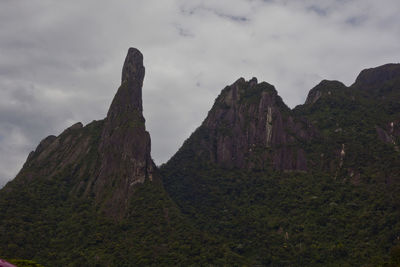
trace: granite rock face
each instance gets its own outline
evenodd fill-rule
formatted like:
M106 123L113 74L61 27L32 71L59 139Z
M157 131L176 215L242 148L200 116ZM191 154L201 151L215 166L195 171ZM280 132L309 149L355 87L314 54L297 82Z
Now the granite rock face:
M383 128L376 126L376 128L377 134L379 139L384 142L390 144L395 145L396 150L399 151L398 142L397 140L400 136L400 120L395 120L385 124Z
M273 86L265 82L258 83L256 77L247 82L242 77L235 82L221 91L207 117L202 124L185 143L181 151L191 150L198 157L217 165L228 168L260 169L291 170L307 171L307 156L300 143L307 143L316 136L316 132L310 124L304 120L293 116L292 111L285 105Z
M143 57L139 50L134 48L130 48L126 57L122 72L122 78L121 85L114 98L105 119L99 146L99 153L101 157L101 163L99 167L99 173L94 186L97 200L101 201L106 198L109 199L102 205L112 213L120 214L119 210L125 210L129 201L129 197L133 192L135 184L142 183L147 179L152 181L155 167L150 155L151 147L150 135L145 128L145 120L142 113L142 88L145 70L143 64ZM109 188L113 188L109 197Z

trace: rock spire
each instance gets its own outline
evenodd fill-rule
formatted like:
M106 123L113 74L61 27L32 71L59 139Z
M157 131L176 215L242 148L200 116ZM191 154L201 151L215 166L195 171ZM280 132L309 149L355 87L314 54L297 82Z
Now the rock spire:
M116 94L108 111L101 137L99 152L101 156L101 161L100 172L95 186L96 196L99 201L106 199L105 208L112 215L123 216L126 209L135 184L144 183L146 179L153 182L153 174L155 167L150 155L151 147L150 135L145 128L145 120L142 113L142 88L145 71L143 64L143 57L139 50L134 48L129 48L122 71L122 78L121 85ZM107 196L108 188L112 188L112 196Z

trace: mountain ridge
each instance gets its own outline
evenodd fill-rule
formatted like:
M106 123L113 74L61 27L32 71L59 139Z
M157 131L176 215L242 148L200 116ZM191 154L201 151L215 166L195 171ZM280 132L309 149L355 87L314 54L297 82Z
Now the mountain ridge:
M354 84L348 87L340 82L323 80L310 91L304 104L291 109L285 104L273 85L253 78L248 81L240 78L222 90L202 123L169 161L158 168L152 160L150 134L146 131L142 102L142 90L145 71L142 52L130 47L123 65L120 85L105 118L88 124L76 123L58 135L45 137L29 156L19 174L0 191L0 246L0 255L33 259L37 262L60 265L203 265L336 266L357 266L389 263L389 250L399 244L400 228L399 220L400 162L398 147L400 140L400 64L390 64L362 71Z
M259 106L263 92L255 90L257 97L247 94L248 100L228 96L228 105L221 105L232 88L227 86L218 97L204 122L183 144L176 154L165 164L160 167L163 178L164 187L183 212L189 216L199 228L223 237L238 245L234 251L247 256L253 265L280 266L378 266L389 264L389 251L399 245L400 227L399 221L394 218L399 217L400 163L398 127L400 86L390 74L388 79L384 76L382 84L375 84L365 89L358 83L349 87L338 81L323 81L311 89L304 104L291 109L286 106L274 105L276 116L269 116L265 109L256 115L245 117L246 112ZM218 161L218 147L235 155L235 143L227 141L231 135L236 140L248 140L248 125L262 125L258 135L258 148L252 156L245 147L243 155L261 158L255 165L227 165L225 161ZM269 148L265 138L271 128L280 129L267 138L287 141L273 142ZM298 168L295 151L305 154L300 156L305 162L306 169ZM248 119L241 130L234 131L240 117ZM251 103L241 112L230 107L243 103ZM229 120L229 112L238 114L235 119ZM262 157L268 157L269 167L263 164ZM205 152L214 153L216 157L201 155ZM234 129L230 135L225 128ZM298 122L303 127L292 127ZM400 65L388 65L399 69ZM223 130L216 127L227 125Z

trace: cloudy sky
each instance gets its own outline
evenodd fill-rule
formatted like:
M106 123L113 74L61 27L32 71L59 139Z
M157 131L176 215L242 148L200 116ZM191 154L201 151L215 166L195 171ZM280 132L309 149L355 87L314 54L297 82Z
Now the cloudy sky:
M291 107L303 103L309 90L323 79L339 80L350 86L362 69L392 62L400 62L400 2L396 0L263 0L145 0L114 1L102 0L59 1L53 0L0 0L0 187L17 174L28 154L45 136L52 134L57 135L78 120L86 124L95 119L103 119L119 85L122 65L128 48L132 46L142 50L146 72L143 93L144 113L152 139L152 155L158 165L165 162L202 121L222 88L240 77L248 79L254 76L274 85L286 103Z

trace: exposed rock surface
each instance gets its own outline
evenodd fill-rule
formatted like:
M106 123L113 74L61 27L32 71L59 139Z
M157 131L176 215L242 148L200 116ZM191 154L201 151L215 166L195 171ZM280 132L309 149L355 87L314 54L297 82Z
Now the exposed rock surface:
M80 180L84 179L85 174L90 173L95 175L96 167L95 167L97 155L98 134L96 134L102 126L103 121L95 121L83 127L81 123L74 124L58 136L51 135L42 140L35 150L30 153L22 169L13 182L20 184L24 184L28 183L34 179L51 179L56 177L67 176L69 182L78 184Z
M190 150L202 159L227 168L265 169L286 170L307 170L307 156L301 143L306 143L316 136L316 132L309 123L304 120L294 117L291 110L285 105L273 86L265 82L258 83L256 77L247 82L241 77L236 82L222 90L205 120L201 126L183 146L182 151Z
M380 140L386 143L394 143L393 138L383 129L379 127L376 127L376 129L378 136Z
M384 142L393 145L396 151L400 151L399 144L398 140L400 136L400 120L395 120L388 123L387 122L384 128L383 128L376 126L376 131L379 139Z
M104 204L106 209L113 213L119 210L125 210L129 201L129 196L133 193L134 185L138 183L143 183L146 179L153 180L153 175L155 167L150 155L151 145L150 136L145 127L145 120L142 113L142 88L145 70L143 66L143 56L136 48L130 48L126 57L122 72L122 78L121 85L113 100L105 120L100 142L99 151L101 158L101 163L98 176L94 188L98 201L103 201L106 197L108 200Z

